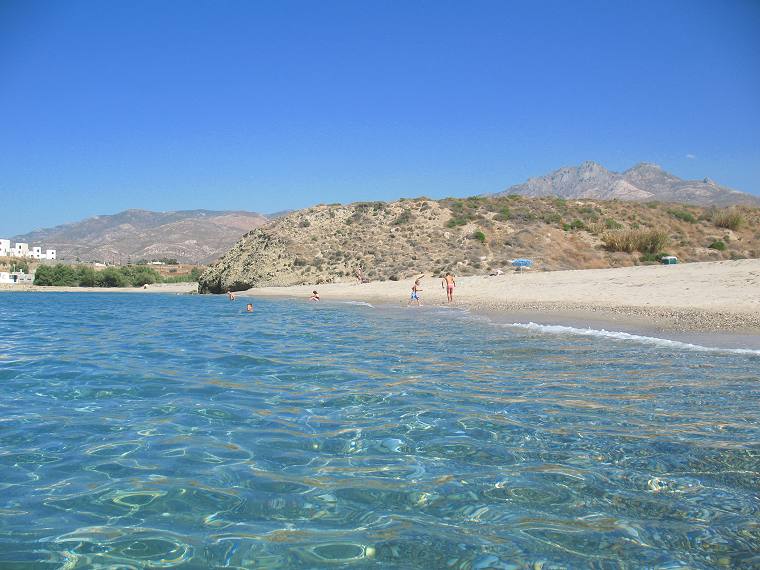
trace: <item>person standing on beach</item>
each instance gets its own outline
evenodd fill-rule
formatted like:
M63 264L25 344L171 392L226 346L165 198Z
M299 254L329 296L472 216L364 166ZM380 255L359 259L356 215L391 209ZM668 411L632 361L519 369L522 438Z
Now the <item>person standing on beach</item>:
M448 271L443 278L441 282L442 288L446 288L447 298L449 303L453 302L453 293L455 285L456 285L454 276Z
M419 276L415 281L413 286L409 303L416 302L417 306L421 306L421 300L419 294L422 290L421 285L420 287L422 276Z

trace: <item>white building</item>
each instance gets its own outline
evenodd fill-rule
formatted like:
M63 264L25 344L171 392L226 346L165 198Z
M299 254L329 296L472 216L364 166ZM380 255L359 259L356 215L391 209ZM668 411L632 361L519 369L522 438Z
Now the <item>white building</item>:
M57 254L56 250L48 249L43 253L41 246L34 246L30 249L28 243L18 242L11 248L11 241L7 239L0 239L0 257L5 256L23 258L28 258L42 260L46 259L51 260L57 259Z
M12 284L10 285L19 284L33 284L34 276L21 271L19 272L14 272L10 273L6 272L0 272L0 284Z
M29 257L29 253L28 244L26 243L17 242L14 247L13 252L13 256L18 257L23 257L21 258Z

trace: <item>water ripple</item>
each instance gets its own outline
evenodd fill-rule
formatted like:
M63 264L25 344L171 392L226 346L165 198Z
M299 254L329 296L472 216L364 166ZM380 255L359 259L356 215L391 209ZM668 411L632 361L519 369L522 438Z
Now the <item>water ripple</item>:
M760 359L751 352L711 351L624 335L552 328L495 326L455 311L374 309L364 305L259 301L254 315L221 297L102 294L7 294L0 297L0 317L11 324L0 345L0 567L107 568L315 568L344 567L498 569L760 567L760 397Z

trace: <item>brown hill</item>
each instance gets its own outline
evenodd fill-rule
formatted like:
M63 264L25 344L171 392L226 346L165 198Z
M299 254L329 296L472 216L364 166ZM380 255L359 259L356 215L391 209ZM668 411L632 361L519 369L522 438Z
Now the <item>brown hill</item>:
M652 202L647 204L617 201L573 200L503 196L433 201L425 198L388 203L378 202L343 205L321 205L294 212L246 234L230 251L200 277L201 292L219 292L261 286L318 283L353 280L359 268L368 279L404 279L423 272L436 274L449 269L458 275L484 274L497 268L507 268L511 259L522 257L534 258L537 270L596 268L631 265L655 261L657 254L671 253L688 262L760 256L760 208L747 207L717 209Z
M667 172L657 165L649 163L641 163L621 173L608 170L598 163L587 161L576 167L564 167L544 176L531 178L524 183L510 187L497 195L517 194L534 197L555 196L571 199L616 199L636 201L659 201L721 206L742 204L760 206L760 197L738 191L719 185L707 178L700 180L684 180Z
M168 212L156 212L133 209L113 215L96 216L77 222L40 230L14 237L13 241L42 245L46 248L56 249L58 258L65 260L124 262L128 260L172 258L185 263L208 263L217 259L225 252L245 233L267 222L267 218L259 213L236 211L219 211L199 210Z

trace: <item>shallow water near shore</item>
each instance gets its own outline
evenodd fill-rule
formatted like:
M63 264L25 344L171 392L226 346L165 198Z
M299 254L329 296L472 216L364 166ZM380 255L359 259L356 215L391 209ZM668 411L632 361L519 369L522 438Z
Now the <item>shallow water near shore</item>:
M492 324L452 310L378 309L365 305L255 300L255 313L245 314L245 302L205 296L101 294L8 294L0 296L4 332L0 345L0 567L321 568L699 568L760 567L760 355L645 342L638 339Z

